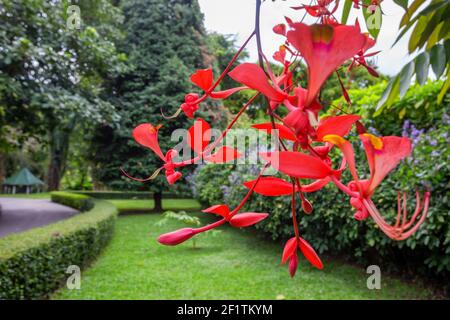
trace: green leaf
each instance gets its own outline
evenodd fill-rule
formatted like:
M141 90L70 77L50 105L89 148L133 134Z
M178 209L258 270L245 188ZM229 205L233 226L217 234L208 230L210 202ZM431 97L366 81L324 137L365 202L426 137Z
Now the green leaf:
M372 5L372 0L363 0L364 7L363 5L362 8L363 14L366 24L366 26L371 36L376 39L380 31L382 23L382 14L381 9L379 5L376 6L376 9L373 15L369 9Z
M399 76L400 76L399 85L399 92L400 98L402 98L410 86L411 82L411 79L414 72L414 65L413 61L411 61L404 67L403 68Z
M426 27L429 20L425 17L421 17L413 30L409 40L408 47L409 54L410 53L414 52L417 48L422 34Z
M400 6L404 9L407 10L408 6L408 0L394 0L395 3Z
M431 35L428 37L427 41L426 50L429 50L437 43L442 39L441 34L441 32L446 25L445 22L441 22L433 31Z
M430 55L430 59L433 71L438 79L440 78L443 73L445 69L446 61L446 55L444 46L440 44L438 44L431 49Z
M414 13L425 1L426 0L415 0L408 8L406 12L402 18L399 28L404 26L409 22L412 17Z
M398 75L395 77L391 78L386 88L382 94L377 106L376 110L373 116L375 117L381 114L381 113L386 106L390 106L397 96L399 91L400 78Z
M428 52L422 52L415 60L415 66L417 81L421 86L425 83L428 77L428 75L430 59Z
M345 0L344 6L343 9L342 17L341 22L342 24L346 24L352 7L352 3L354 3L350 0Z

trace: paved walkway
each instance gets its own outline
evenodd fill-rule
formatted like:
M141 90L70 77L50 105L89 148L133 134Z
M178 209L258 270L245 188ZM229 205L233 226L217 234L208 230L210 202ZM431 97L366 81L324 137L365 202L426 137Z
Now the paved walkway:
M0 238L12 233L16 233L37 227L49 224L68 218L77 214L77 210L61 205L54 203L49 200L45 200L10 198L0 198L0 205L1 209L0 214Z

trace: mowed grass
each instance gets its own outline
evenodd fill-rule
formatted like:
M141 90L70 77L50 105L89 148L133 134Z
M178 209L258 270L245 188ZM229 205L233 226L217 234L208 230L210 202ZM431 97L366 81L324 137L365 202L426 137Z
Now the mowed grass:
M154 207L154 200L118 200L110 199L112 200L107 200L115 205L121 213L132 212L146 212L151 211ZM163 199L162 204L164 210L171 211L177 211L181 210L190 211L198 211L201 207L198 201L194 199Z
M167 247L157 244L156 239L158 235L184 226L174 220L160 227L156 223L162 218L160 214L153 215L123 216L118 218L115 234L111 243L92 267L82 273L81 290L62 289L53 296L54 299L277 299L418 299L430 297L431 293L425 289L382 275L382 290L368 290L366 285L367 275L364 268L347 265L337 261L324 259L325 268L321 271L313 268L301 257L298 273L294 279L290 279L286 266L280 266L281 245L258 237L256 233L250 230L239 230L227 226L221 227L221 233L199 237L197 243L198 249L193 249L191 240L176 247Z

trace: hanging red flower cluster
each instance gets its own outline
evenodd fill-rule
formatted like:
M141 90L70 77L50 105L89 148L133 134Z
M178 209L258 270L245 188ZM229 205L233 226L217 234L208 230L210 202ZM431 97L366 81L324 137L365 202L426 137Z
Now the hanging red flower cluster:
M163 164L154 175L141 181L153 180L160 171L164 169L168 183L173 184L183 176L176 169L203 161L215 163L224 163L238 158L242 155L231 147L222 147L212 153L247 108L260 94L267 100L267 113L272 121L252 126L275 136L280 142L280 149L258 155L266 162L257 178L244 184L249 189L247 194L236 208L231 209L225 204L218 204L202 211L220 216L221 220L200 228L185 228L159 236L158 241L165 245L177 245L202 232L210 230L226 223L238 228L251 226L267 218L268 213L239 212L253 192L266 196L292 196L292 207L293 237L286 243L282 256L282 263L289 262L289 273L294 277L298 262L298 249L312 265L320 269L324 266L314 250L300 234L295 203L298 194L304 212L309 215L314 209L305 194L318 191L330 182L350 197L350 205L355 209L354 219L363 220L371 217L383 232L393 240L403 240L412 235L424 221L428 210L430 194L426 191L423 197L416 193L416 210L409 220L406 208L406 194L398 195L398 214L394 225L388 224L379 212L371 199L376 189L389 172L411 153L411 142L408 138L392 136L378 137L367 132L362 123L360 116L347 114L338 116L319 117L319 112L323 109L319 94L326 80L347 61L351 60L349 69L363 65L373 77L378 75L365 59L377 53L365 53L375 45L375 40L361 32L359 25L341 25L332 17L340 1L319 0L313 5L296 7L319 19L319 24L308 25L286 18L286 23L275 26L273 31L285 39L284 43L272 58L283 65L283 73L274 75L261 50L259 64L244 63L231 70L231 66L251 39L255 36L260 48L259 17L260 1L257 1L257 17L255 30L219 77L214 81L212 69L198 70L190 78L193 84L202 90L203 94L189 93L175 116L182 112L191 119L206 98L225 99L240 90L247 89L255 90L256 94L244 105L218 139L212 143L208 133L211 126L202 119L197 119L189 130L188 144L196 154L194 158L180 162L173 162L176 150L170 150L164 155L158 144L158 128L148 124L141 124L132 132L136 142L150 149L162 160ZM353 145L345 138L354 126L364 148L371 176L364 180L360 179L356 168ZM307 87L303 88L293 81L292 70L302 58L308 67ZM226 75L243 85L226 91L214 91ZM284 174L288 180L275 177L261 176L269 165ZM332 148L339 148L342 158L339 164L334 163L329 155ZM342 173L347 167L353 179L345 184L342 180ZM283 117L279 115L278 108L287 108L287 115ZM349 98L341 81L344 98ZM304 179L313 180L304 185ZM355 8L360 4L354 1Z

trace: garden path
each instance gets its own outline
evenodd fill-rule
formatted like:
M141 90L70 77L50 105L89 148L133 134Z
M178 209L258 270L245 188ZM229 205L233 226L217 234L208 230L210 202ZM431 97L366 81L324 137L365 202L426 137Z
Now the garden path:
M8 198L0 198L0 238L9 234L21 232L37 227L44 226L73 216L79 213L77 210L58 204L52 202L46 199L30 199Z

